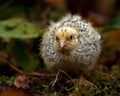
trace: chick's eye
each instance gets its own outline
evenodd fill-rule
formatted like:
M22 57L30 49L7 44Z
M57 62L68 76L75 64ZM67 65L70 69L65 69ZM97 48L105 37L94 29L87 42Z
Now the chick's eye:
M58 41L59 39L56 35L55 39Z
M71 34L69 38L70 40L74 39L74 36L72 35Z

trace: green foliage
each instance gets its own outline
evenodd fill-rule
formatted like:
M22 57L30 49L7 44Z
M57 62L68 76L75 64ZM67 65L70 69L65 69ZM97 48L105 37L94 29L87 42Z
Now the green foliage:
M0 79L0 86L10 86L8 87L13 86L15 78L17 77L15 76L9 77L5 76L1 76Z
M31 38L35 38L41 36L45 30L43 28L42 30L38 28L36 24L29 22L25 21L24 19L18 18L10 18L12 19L5 20L0 22L0 37L5 38L20 38L18 39L26 38L24 39Z
M4 51L10 54L12 54L12 56L8 58L12 58L10 59L12 63L12 64L16 65L18 67L22 68L22 70L27 71L33 71L38 68L39 62L38 56L39 52L36 56L36 54L30 51L33 50L29 48L31 48L33 44L29 43L28 45L27 43L27 39L30 43L31 42L30 39L39 37L43 34L45 30L44 29L40 30L35 23L32 23L20 18L14 18L6 20L0 22L0 37L5 39L8 38L12 38L9 42L5 44L6 43L2 43L0 46L1 51Z
M105 33L103 32L108 32L108 31L116 29L120 29L120 13L119 13L116 18L111 21L103 30L102 32Z
M18 67L22 68L22 70L27 71L33 71L38 68L39 62L39 61L36 55L32 52L30 52L31 50L29 47L31 46L27 44L24 40L14 39L12 40L11 40L7 46L7 50L8 52L12 52L11 55L12 53L12 58L11 59L12 63Z
M20 68L24 71L33 71L38 68L39 64L39 58L38 60L39 53L36 55L33 51L32 53L32 48L31 48L33 44L31 43L28 44L27 41L31 42L31 40L29 39L40 37L43 33L46 30L39 30L41 29L37 27L37 24L30 22L27 21L23 19L19 18L13 18L11 19L5 20L0 22L0 37L5 40L7 40L7 38L12 38L7 42L9 43L1 43L0 48L0 54L2 51L3 56L4 55L3 53L7 53L7 55L11 54L13 54L9 56L9 58L12 63L13 64L19 68Z

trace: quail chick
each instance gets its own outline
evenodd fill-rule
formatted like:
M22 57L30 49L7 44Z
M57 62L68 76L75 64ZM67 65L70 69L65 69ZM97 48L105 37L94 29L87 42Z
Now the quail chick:
M52 23L50 27L49 25L48 31L44 34L41 45L41 50L40 48L42 58L43 58L45 64L50 71L54 72L58 72L59 68L60 69L68 73L69 74L74 74L72 75L80 74L80 72L83 72L87 70L91 70L94 66L95 65L100 53L101 49L101 37L99 33L94 29L90 23L84 20L79 16L75 15L71 15L69 14L56 23Z

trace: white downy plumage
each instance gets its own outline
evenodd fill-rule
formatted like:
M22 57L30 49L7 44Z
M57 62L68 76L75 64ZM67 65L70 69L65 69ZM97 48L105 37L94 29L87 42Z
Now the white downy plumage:
M74 74L79 74L79 72L86 70L92 69L96 63L97 60L99 56L101 49L101 37L100 35L95 28L92 27L91 23L88 22L84 20L79 16L75 15L71 15L69 14L56 23L53 23L50 27L49 25L48 31L44 34L41 45L40 46L41 55L43 59L45 64L49 70L53 72L57 72L60 69L65 71L66 72ZM62 46L60 45L63 44Z

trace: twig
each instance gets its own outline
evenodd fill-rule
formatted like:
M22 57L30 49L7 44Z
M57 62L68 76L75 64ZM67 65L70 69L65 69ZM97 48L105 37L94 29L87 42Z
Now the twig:
M114 77L111 75L107 73L104 73L94 69L93 71L99 74L110 77L113 81Z
M61 70L60 69L57 73L56 77L52 85L53 86L54 86L58 79L59 73L60 75Z
M17 73L31 76L44 77L51 77L56 75L54 74L47 74L34 72L25 72L19 69L13 65L11 64L7 61L3 59L0 59L0 61L1 61L6 64L12 69L17 72Z

